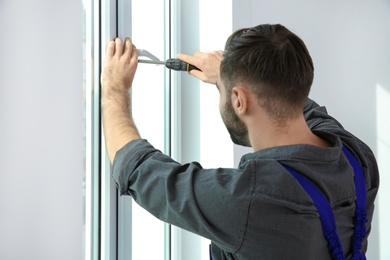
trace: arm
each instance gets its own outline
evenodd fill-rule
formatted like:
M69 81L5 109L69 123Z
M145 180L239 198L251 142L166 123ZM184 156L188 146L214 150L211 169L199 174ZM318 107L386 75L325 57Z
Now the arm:
M102 87L102 116L104 133L108 155L112 164L117 151L131 141L141 138L133 121L130 109L130 105L129 90L135 75L138 63L138 56L136 48L132 43L130 39L126 37L124 45L121 39L118 38L108 44L105 59L104 66L101 77Z
M308 98L305 104L304 109L304 116L306 121L308 125L311 130L315 130L319 128L343 129L342 125L335 119L331 116L328 113L325 107L324 106L320 106L314 101L309 98Z
M131 195L138 204L159 219L212 240L225 251L235 252L243 237L242 231L245 230L248 211L254 186L254 166L249 166L245 169L229 169L225 168L205 169L197 162L181 164L157 150L144 139L140 139L129 143L117 152L112 169L112 174L121 195Z

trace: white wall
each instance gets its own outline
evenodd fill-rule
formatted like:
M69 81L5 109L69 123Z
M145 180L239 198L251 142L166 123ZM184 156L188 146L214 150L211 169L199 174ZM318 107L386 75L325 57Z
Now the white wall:
M83 166L83 100L82 65L82 4L80 0L33 1L13 0L1 0L0 5L0 172L0 259L82 259L83 196L82 192Z
M390 97L390 2L385 0L363 1L339 1L335 0L327 1L317 1L301 0L297 1L281 0L268 1L248 0L233 0L233 25L234 29L253 26L264 23L280 23L292 30L304 40L313 58L315 69L315 78L310 97L328 108L328 112L337 118L346 128L368 144L373 150L377 157L381 173L381 187L377 202L376 214L369 242L368 259L390 259L389 239L390 229L388 222L390 215L390 205L384 200L390 196L388 189L390 185L389 175L390 167L388 160L390 153L390 129L388 117ZM235 150L235 161L247 151L238 146Z

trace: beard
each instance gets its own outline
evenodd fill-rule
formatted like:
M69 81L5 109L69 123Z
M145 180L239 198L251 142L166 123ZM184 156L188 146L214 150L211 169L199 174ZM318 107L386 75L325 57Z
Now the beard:
M229 98L225 105L222 112L221 110L221 116L224 123L230 135L231 139L235 144L243 146L251 147L251 145L248 136L248 131L246 126L242 121L236 114L232 106L231 100Z

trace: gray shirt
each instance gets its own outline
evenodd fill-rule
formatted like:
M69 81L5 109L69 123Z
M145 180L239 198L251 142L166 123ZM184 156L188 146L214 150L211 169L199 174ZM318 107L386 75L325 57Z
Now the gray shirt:
M203 169L199 163L180 164L157 150L145 140L141 139L129 143L117 153L113 166L113 177L121 194L131 195L137 203L159 219L200 235L211 240L213 260L224 259L331 259L323 233L318 213L311 199L292 175L281 166L280 162L296 170L306 177L322 192L329 202L334 212L338 234L347 259L351 256L355 194L353 171L341 149L343 144L353 152L363 166L367 191L367 205L368 221L366 225L369 234L379 182L378 168L373 154L369 147L343 128L337 121L327 114L326 109L308 99L304 112L307 123L314 133L330 142L332 146L327 148L305 145L293 145L268 148L243 156L238 168ZM367 237L363 242L363 251L367 250Z

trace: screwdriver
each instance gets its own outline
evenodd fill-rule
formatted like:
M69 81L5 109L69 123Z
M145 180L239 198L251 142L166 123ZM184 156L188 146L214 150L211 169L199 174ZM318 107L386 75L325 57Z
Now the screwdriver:
M200 69L193 65L180 60L176 58L173 58L166 60L165 65L167 68L178 71L184 71L199 70L200 72Z
M185 62L179 59L175 58L171 58L165 61L146 60L138 60L139 63L145 63L159 65L164 65L169 69L171 69L177 71L187 71L187 72L195 69L200 71L200 69L193 65Z

